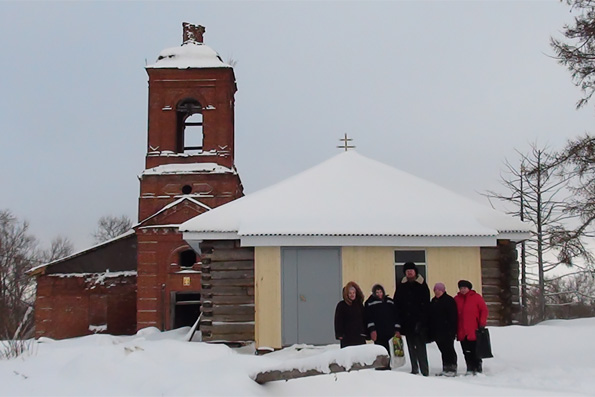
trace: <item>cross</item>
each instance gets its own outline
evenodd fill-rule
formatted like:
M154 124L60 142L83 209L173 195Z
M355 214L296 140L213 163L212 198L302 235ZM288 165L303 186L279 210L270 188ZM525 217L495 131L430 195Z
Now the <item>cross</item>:
M347 137L347 135L345 132L344 136L345 137L338 140L343 141L343 145L339 146L336 147L339 148L344 148L345 151L348 151L348 149L353 149L356 147L352 145L348 145L348 142L354 140L352 139Z

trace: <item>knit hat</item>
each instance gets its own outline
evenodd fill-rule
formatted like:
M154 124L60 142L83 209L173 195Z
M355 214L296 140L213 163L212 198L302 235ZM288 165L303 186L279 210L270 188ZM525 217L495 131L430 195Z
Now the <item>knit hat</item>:
M406 271L411 269L414 270L416 275L418 274L418 269L414 262L406 262L403 267L403 272L406 273Z
M466 280L460 280L458 283L458 288L466 287L471 290L472 288L472 283L470 281Z
M444 292L446 292L446 288L444 283L440 282L439 282L435 284L433 288L434 291L438 290Z

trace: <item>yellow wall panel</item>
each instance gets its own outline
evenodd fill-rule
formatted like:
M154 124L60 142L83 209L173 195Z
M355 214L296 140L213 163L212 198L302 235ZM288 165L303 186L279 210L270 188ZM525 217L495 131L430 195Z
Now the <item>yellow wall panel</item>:
M350 281L354 281L359 284L366 298L371 294L371 289L374 284L379 283L383 285L387 294L392 295L395 289L394 260L394 249L390 247L342 247L342 284L344 285Z
M446 286L449 295L454 296L458 292L457 283L460 279L465 279L471 281L475 290L481 294L481 270L480 247L445 247L443 248L426 248L426 258L428 265L427 273L428 279L427 281L431 291L435 282L443 282Z
M281 251L279 247L255 247L255 338L257 347L266 347L281 348L282 341L281 320Z

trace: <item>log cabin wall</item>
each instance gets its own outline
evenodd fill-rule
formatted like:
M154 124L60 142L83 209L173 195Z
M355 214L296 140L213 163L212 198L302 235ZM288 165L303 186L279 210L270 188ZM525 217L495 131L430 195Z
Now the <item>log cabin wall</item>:
M497 247L481 247L481 254L482 280L482 294L489 309L488 325L510 325L520 321L519 269L518 257L516 247L516 243L508 240L498 240Z
M221 240L219 241L204 241L200 244L202 265L201 297L202 315L200 327L204 341L255 341L254 271L254 247L240 247L240 240Z

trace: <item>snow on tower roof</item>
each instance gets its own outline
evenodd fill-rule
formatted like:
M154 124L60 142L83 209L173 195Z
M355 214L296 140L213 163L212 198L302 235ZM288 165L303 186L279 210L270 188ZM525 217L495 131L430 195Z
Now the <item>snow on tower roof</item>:
M186 42L180 46L169 48L162 50L154 64L146 66L146 68L175 68L179 69L196 68L231 68L232 66L224 62L218 54L218 53L206 45L201 43L191 42Z
M176 68L180 69L195 68L231 68L232 66L225 63L215 51L209 47L203 44L203 36L206 30L204 26L191 24L183 21L183 44L179 47L167 48L160 53L155 64L146 66L146 68Z
M213 238L240 238L243 245L372 245L399 246L480 246L495 245L497 239L522 240L528 238L531 226L512 217L450 191L440 186L361 155L353 150L335 156L320 164L270 187L211 210L184 223L180 227L186 240L199 240Z
M146 169L141 173L141 177L149 175L181 174L209 173L216 174L237 174L237 171L210 161L209 163L196 163L168 164L157 166L152 168Z

